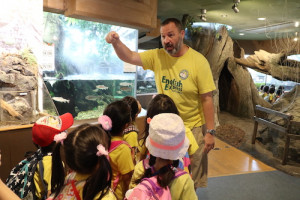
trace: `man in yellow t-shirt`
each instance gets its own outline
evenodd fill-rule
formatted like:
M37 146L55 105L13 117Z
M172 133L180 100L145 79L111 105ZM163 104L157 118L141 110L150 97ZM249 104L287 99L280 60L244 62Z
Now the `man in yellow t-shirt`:
M151 50L142 53L138 53L130 50L127 46L122 43L117 33L112 31L106 37L106 41L112 44L116 53L120 59L131 64L142 66L146 69L154 70L156 85L159 93L165 94L171 97L174 101L186 126L191 129L200 148L193 156L192 169L192 176L195 183L195 188L200 187L206 187L207 183L207 153L214 148L215 141L214 140L214 108L212 95L212 91L216 89L214 83L209 64L205 57L188 46L183 43L183 39L185 34L182 24L178 19L170 18L164 21L161 25L160 31L161 35L161 41L164 48ZM202 125L206 126L205 134L202 133Z

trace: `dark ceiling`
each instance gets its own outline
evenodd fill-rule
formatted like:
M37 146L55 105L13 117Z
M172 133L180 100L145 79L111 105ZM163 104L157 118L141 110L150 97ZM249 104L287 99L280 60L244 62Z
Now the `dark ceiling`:
M206 13L207 23L216 23L225 24L230 26L233 28L228 32L233 39L248 40L264 40L279 37L293 37L295 33L300 31L300 26L296 27L295 24L296 22L300 23L300 0L241 0L238 6L239 12L235 13L232 8L235 0L158 0L158 18L162 20L169 17L174 17L181 19L184 14L188 14L200 22L201 9L206 9ZM266 20L262 21L257 20L262 17L266 18Z

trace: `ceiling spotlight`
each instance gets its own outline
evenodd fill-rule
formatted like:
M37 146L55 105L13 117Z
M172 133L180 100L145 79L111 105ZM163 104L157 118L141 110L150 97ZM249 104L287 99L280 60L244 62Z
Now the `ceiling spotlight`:
M237 4L234 4L232 7L232 8L235 13L239 13L239 9L237 8Z
M299 27L299 22L297 20L295 23L295 27Z
M205 23L207 20L205 15L204 15L200 15L200 20L204 21Z
M243 33L239 33L239 35L244 36L242 35L246 35Z
M298 32L295 32L295 36L293 40L296 42L298 41Z
M200 18L200 20L205 21L203 22L207 21L206 16L206 9L200 9L201 13Z
M234 4L232 7L232 8L235 13L239 13L238 5L240 2L240 0L233 0Z

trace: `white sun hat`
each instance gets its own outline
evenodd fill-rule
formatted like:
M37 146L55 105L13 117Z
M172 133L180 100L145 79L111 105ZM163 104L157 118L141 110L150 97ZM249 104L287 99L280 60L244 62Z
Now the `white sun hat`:
M155 116L151 119L149 126L149 135L146 140L145 144L151 155L161 158L171 160L176 160L184 157L186 153L189 146L189 141L185 133L185 127L181 117L175 114L171 113L163 113Z

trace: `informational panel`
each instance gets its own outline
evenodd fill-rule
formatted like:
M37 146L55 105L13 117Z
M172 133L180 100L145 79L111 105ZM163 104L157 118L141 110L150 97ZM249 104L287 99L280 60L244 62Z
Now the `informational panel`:
M55 69L55 48L54 44L47 44L45 43L43 44L42 55L43 60L42 58L40 65L40 70L45 71L54 71Z

